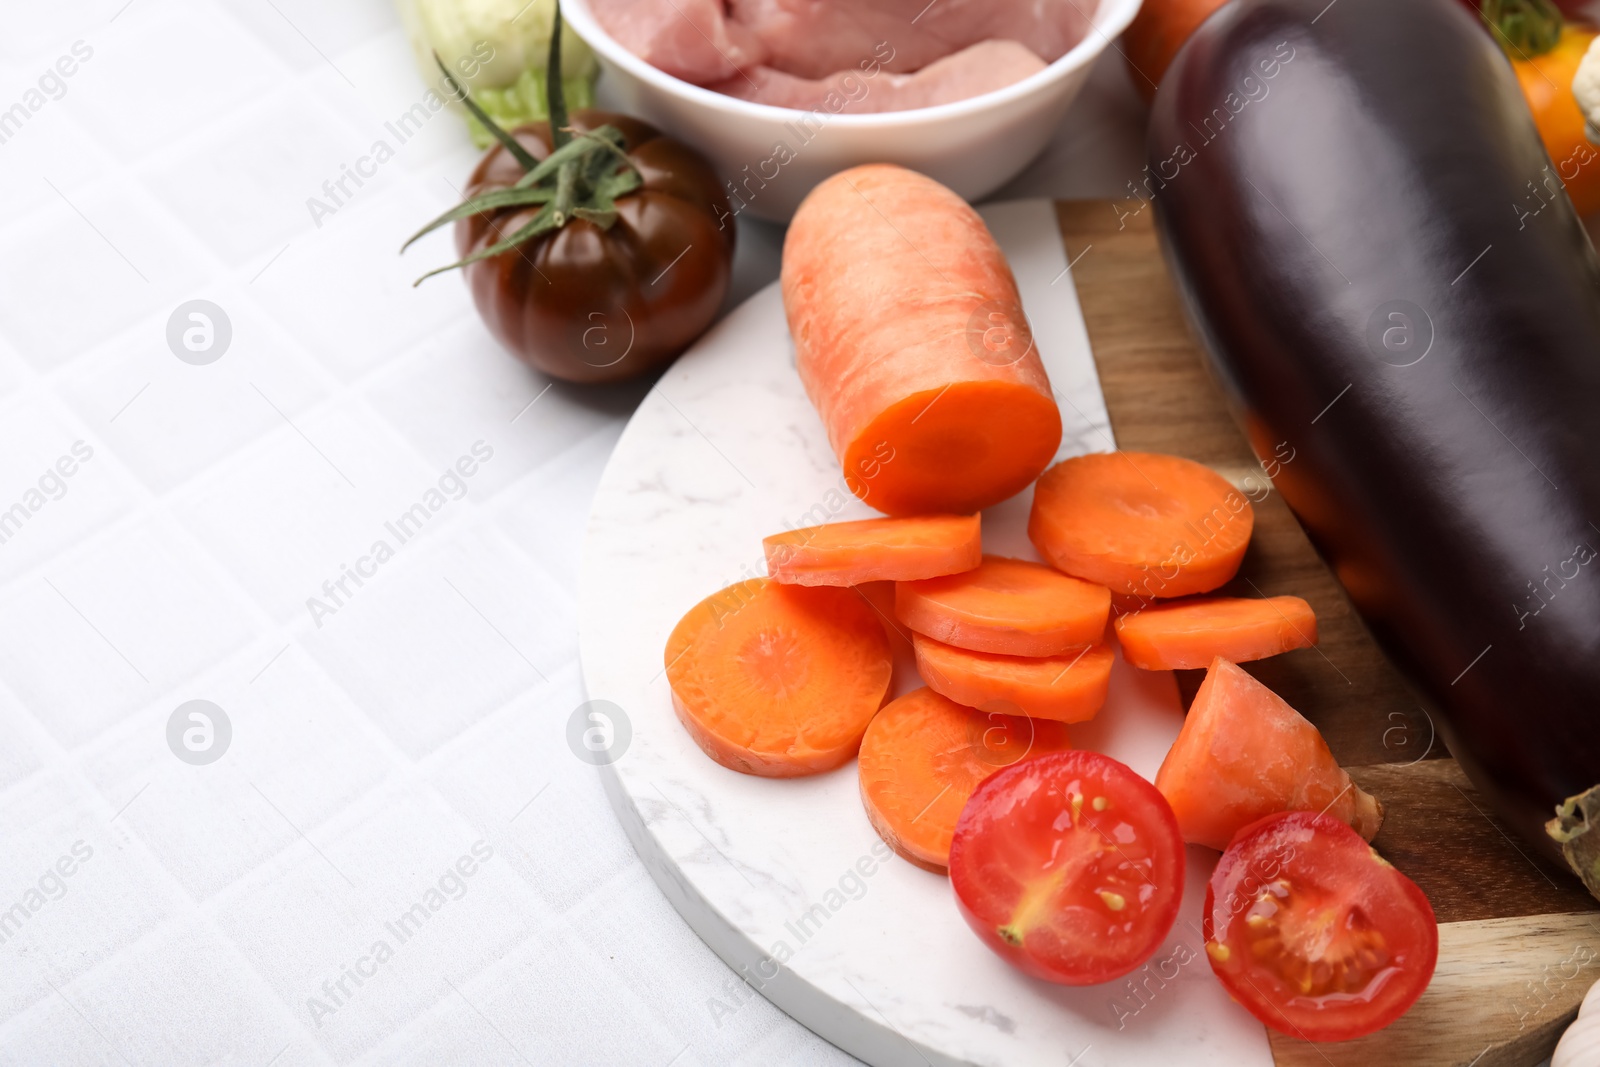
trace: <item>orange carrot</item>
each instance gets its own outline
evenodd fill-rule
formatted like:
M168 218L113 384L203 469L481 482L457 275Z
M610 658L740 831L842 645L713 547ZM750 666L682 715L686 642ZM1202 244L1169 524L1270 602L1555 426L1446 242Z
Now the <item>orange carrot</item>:
M1212 663L1177 738L1156 775L1155 784L1170 803L1186 841L1223 850L1239 829L1267 815L1294 810L1323 811L1349 824L1368 841L1376 834L1382 819L1382 807L1374 797L1360 789L1338 765L1318 730L1274 693L1232 662L1219 658Z
M1032 717L1072 723L1089 720L1097 713L1105 701L1114 654L1108 645L1089 646L1064 655L1048 657L1019 657L960 649L917 633L912 636L919 672L929 687L957 702L985 710L1007 710Z
M1055 656L1102 641L1110 607L1109 589L1067 576L1051 568L1032 562L995 556L984 556L980 565L963 573L896 585L895 614L910 629L959 648L1016 656Z
M1006 260L976 212L954 193L923 175L892 165L876 164L848 169L820 183L803 201L787 231L782 260L782 291L800 376L821 417L853 493L890 515L975 512L1013 495L1031 483L1048 464L1060 441L1061 420Z
M1148 670L1205 668L1217 657L1235 663L1261 659L1317 643L1317 620L1308 602L1296 596L1279 596L1264 599L1207 597L1156 604L1117 618L1115 628L1125 659L1133 666Z
M965 803L977 785L991 773L1029 756L1071 749L1064 724L1001 714L988 714L956 703L927 688L918 689L889 703L874 718L861 745L859 765L861 795L870 822L883 840L909 862L936 873L945 874L954 827Z
M1207 467L1179 457L1148 453L1120 452L1073 457L1054 466L1039 479L1029 522L1029 538L1047 560L1063 572L1108 586L1115 593L1147 597L1175 597L1210 591L1230 580L1240 565L1253 528L1253 509L1244 495Z
M739 772L768 777L792 777L828 771L852 758L869 723L882 704L891 678L892 656L884 627L873 607L852 589L787 586L759 577L732 585L699 603L684 616L670 635L665 651L666 669L679 719L700 748L720 764Z
M820 525L769 536L763 540L770 577L779 582L804 585L852 586L879 580L902 581L948 575L977 567L982 558L979 515L930 516L861 520Z

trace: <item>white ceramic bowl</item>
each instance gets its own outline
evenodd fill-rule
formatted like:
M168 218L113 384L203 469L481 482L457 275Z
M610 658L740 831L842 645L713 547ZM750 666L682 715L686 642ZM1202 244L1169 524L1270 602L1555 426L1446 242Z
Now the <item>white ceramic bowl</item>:
M562 0L563 15L596 53L611 95L624 110L697 147L711 159L723 177L733 181L743 203L734 208L768 219L787 221L809 189L833 173L867 162L894 162L927 174L973 202L1009 181L1042 151L1085 81L1094 60L1133 19L1141 0L1100 0L1085 38L1044 70L1002 89L963 101L908 111L837 115L752 103L696 86L657 69L621 46L596 21L586 0ZM793 157L780 164L775 149L780 142Z

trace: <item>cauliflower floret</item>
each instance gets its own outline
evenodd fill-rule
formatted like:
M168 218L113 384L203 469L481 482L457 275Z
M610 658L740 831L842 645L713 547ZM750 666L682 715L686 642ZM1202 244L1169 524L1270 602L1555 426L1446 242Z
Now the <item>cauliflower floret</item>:
M1587 135L1590 141L1600 144L1600 38L1597 38L1590 46L1575 75L1572 86L1572 90L1580 108L1587 120Z

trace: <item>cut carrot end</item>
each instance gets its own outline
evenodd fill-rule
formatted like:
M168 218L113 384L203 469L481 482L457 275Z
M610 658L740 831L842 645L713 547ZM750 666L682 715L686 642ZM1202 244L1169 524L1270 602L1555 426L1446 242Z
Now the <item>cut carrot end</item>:
M961 705L925 687L890 702L873 720L860 747L860 792L870 823L888 845L914 865L941 875L946 872L955 823L974 788L991 773L1031 756L1071 748L1066 728L1062 723L982 711Z
M1042 564L996 556L985 556L977 567L960 574L897 585L895 593L896 615L911 630L958 648L1006 655L1040 657L1066 654L1102 641L1112 598L1105 587L1073 578Z
M1363 790L1358 786L1353 786L1354 802L1351 826L1363 839L1369 842L1373 840L1381 828L1384 815L1383 805L1377 798Z
M1046 559L1063 572L1108 586L1114 593L1142 597L1176 597L1211 591L1231 579L1241 563L1253 528L1253 509L1245 496L1209 468L1179 457L1149 453L1119 452L1081 456L1056 464L1038 480L1028 530L1030 539Z
M1360 790L1338 764L1318 730L1278 696L1238 666L1219 658L1213 663L1154 782L1172 806L1185 841L1223 850L1238 830L1263 817L1285 811L1323 811L1355 827L1361 834L1376 833L1383 813L1376 799Z
M1117 618L1115 629L1126 660L1135 667L1150 670L1207 668L1218 657L1235 663L1256 660L1315 645L1317 638L1317 620L1309 604L1299 597L1279 596L1263 599L1208 597L1153 604Z
M929 687L960 704L991 709L998 704L1027 716L1070 723L1093 719L1105 702L1114 655L1109 645L1092 646L1067 655L1048 657L1018 657L960 649L914 633L913 642L919 671Z
M970 570L982 561L980 516L973 514L860 520L809 527L770 536L763 540L770 577L785 584L851 586L882 580L901 581L930 578Z
M786 586L766 579L751 579L717 592L691 609L673 630L665 649L666 670L679 719L700 748L717 763L743 773L769 777L789 777L819 773L840 766L855 754L869 722L882 704L890 682L893 656L876 611L852 589Z
M1029 385L1003 381L962 381L940 389L913 394L887 408L862 430L842 456L847 483L864 502L890 515L975 512L1015 495L1034 481L1049 463L1060 443L1061 420L1053 399Z

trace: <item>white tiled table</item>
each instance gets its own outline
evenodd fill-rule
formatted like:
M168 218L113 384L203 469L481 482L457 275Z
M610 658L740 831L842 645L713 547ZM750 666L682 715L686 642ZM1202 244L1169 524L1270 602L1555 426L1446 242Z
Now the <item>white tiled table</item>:
M450 203L474 156L456 116L439 114L318 226L307 205L423 94L405 42L386 0L96 0L64 5L12 1L0 13L0 115L79 41L93 53L0 144L0 514L21 502L28 518L0 544L0 1064L622 1064L837 1063L848 1059L749 992L668 908L621 835L592 769L566 748L566 719L583 698L574 662L577 555L592 489L641 387L583 391L547 382L500 352L475 318L458 278L409 283L450 254L444 233L399 258L401 239ZM1137 107L1112 55L1049 154L1001 196L1113 195L1140 169ZM178 361L164 339L169 314L195 297L221 305L234 329L229 351L205 367ZM226 755L204 767L179 761L166 743L168 716L191 698L220 705L234 731ZM780 230L756 223L743 229L736 298L775 278ZM395 554L335 600L324 590L384 539ZM428 509L429 491L476 443L489 457ZM428 518L402 545L385 526L422 501ZM79 441L71 477L45 476Z

